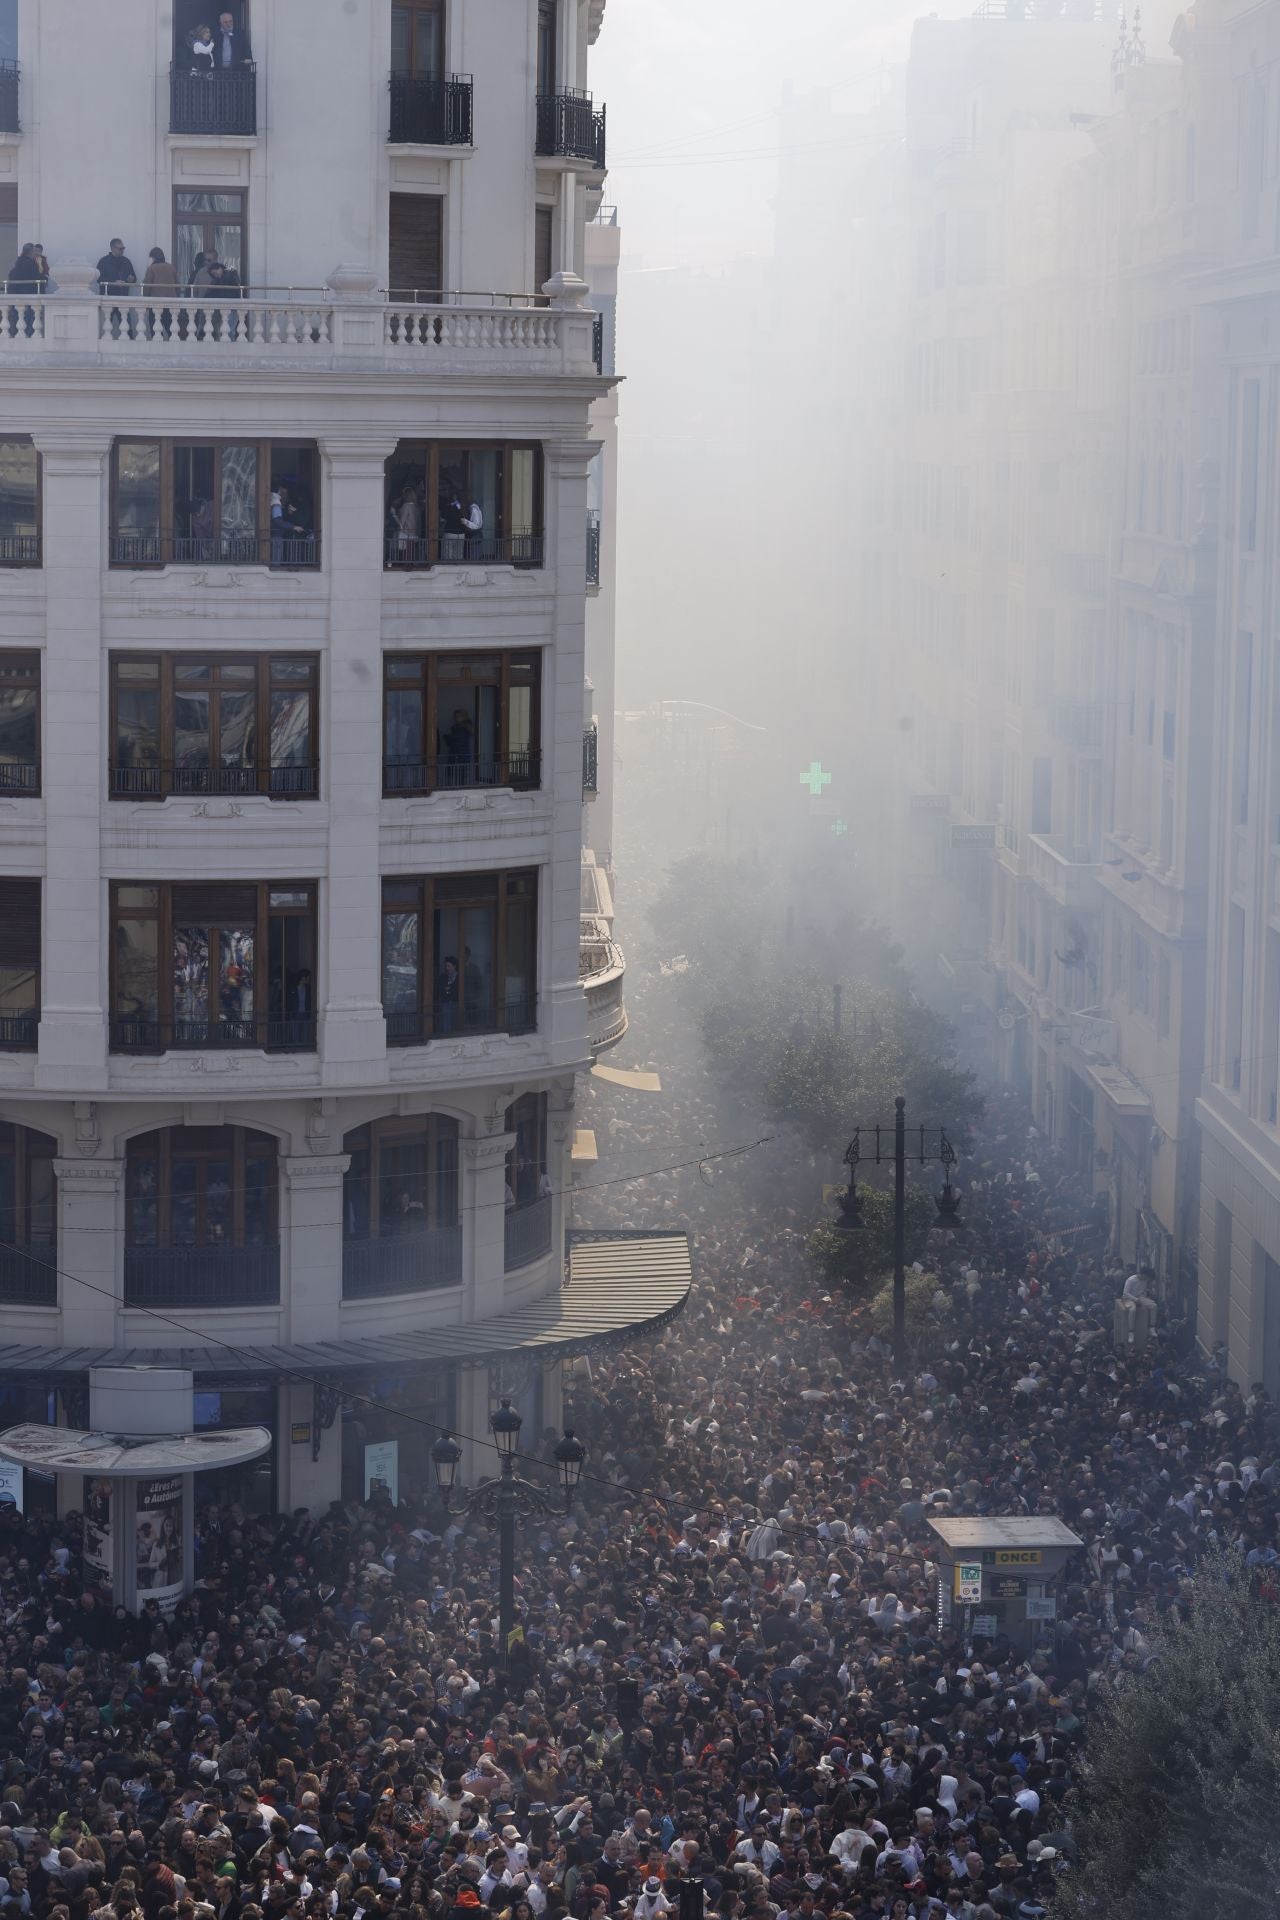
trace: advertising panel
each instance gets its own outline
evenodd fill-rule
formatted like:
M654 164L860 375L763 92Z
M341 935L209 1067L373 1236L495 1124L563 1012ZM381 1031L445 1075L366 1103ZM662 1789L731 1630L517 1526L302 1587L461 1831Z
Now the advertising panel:
M150 1598L159 1601L162 1612L171 1612L183 1591L183 1482L180 1476L138 1480L135 1519L138 1609Z

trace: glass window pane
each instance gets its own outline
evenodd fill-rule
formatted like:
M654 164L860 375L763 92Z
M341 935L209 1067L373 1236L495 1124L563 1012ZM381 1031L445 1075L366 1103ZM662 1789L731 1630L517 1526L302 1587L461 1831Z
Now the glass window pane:
M388 765L394 767L418 763L422 757L423 694L416 690L396 690L388 692L385 701L385 755Z
M127 1242L135 1247L158 1245L159 1164L154 1154L130 1148L126 1162L127 1219Z
M214 249L222 261L243 279L242 262L242 248L243 226L237 220L229 223L215 222L212 229ZM231 196L217 196L228 200Z
M173 1008L175 1024L207 1027L209 1008L209 945L207 928L181 927L173 929Z
M314 662L306 657L273 657L270 667L272 684L306 685L311 686L314 682Z
M309 917L296 915L274 916L269 920L269 1008L274 1018L308 1019L314 1011L312 927Z
M379 1176L380 1228L383 1237L401 1233L419 1231L428 1224L429 1182L428 1142L421 1140L384 1141L381 1148Z
M369 1148L363 1144L351 1145L353 1136L348 1135L345 1143L351 1154L351 1162L343 1181L344 1232L349 1238L363 1239L369 1235ZM364 1135L365 1129L360 1129L360 1135Z
M505 971L505 1008L508 1022L517 1025L528 1024L533 1018L536 916L534 898L522 891L518 896L508 897L506 926L507 944Z
M0 1014L29 1013L39 1005L39 996L36 972L29 966L0 962Z
M34 766L37 759L38 733L38 692L35 686L22 687L0 686L0 764Z
M254 934L252 929L222 929L219 940L219 1012L222 1023L232 1027L251 1024L254 1018Z
M232 1244L234 1237L233 1193L233 1166L230 1159L217 1158L206 1162L204 1166L205 1182L205 1207L204 1244Z
M463 952L462 961L465 1025L473 1029L490 1025L493 1019L496 916L494 910L485 904L467 908L463 916Z
M420 962L420 923L417 911L383 914L383 1007L387 1013L406 1013L414 1011L418 1004L418 989Z
M206 692L175 689L173 701L174 729L174 768L208 768L210 764L210 695Z
M221 529L223 554L225 558L252 560L257 558L257 449L253 446L233 446L221 448Z
M535 521L536 493L536 450L532 448L516 448L511 451L511 525L508 531L515 537L530 535L538 531Z
M270 763L272 767L297 767L309 765L311 754L311 695L309 691L275 691L270 696Z
M243 1244L250 1247L265 1247L273 1244L272 1219L272 1203L276 1180L274 1154L246 1151L243 1205L244 1225Z
M212 448L176 446L173 452L173 522L176 558L191 561L211 561L217 557L214 541L215 521L215 453Z
M33 445L28 441L0 440L0 542L36 536L37 531L37 454Z
M28 1137L28 1201L26 1227L27 1236L30 1242L52 1244L56 1238L56 1187L52 1157L33 1150L30 1134Z
M158 1018L158 923L153 919L133 919L124 915L117 918L115 932L115 1012L119 1018L153 1021Z
M160 707L158 690L117 686L116 698L115 765L121 771L149 770L160 766Z
M219 696L219 764L224 768L253 768L256 760L256 696L255 692L223 691Z
M170 1244L177 1246L193 1246L198 1244L198 1201L199 1167L195 1156L174 1152L171 1163L170 1223Z
M121 908L144 909L157 909L159 902L159 890L155 887L120 886L117 892L118 903Z
M145 540L159 541L161 506L160 493L160 443L120 442L117 446L116 534L134 534Z

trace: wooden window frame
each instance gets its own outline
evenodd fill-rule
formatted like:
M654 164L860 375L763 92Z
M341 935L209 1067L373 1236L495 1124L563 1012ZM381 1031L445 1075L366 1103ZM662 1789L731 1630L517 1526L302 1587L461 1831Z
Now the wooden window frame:
M385 566L387 570L428 570L439 566L483 564L464 554L456 559L441 558L439 524L441 456L498 453L501 464L500 497L500 524L491 536L504 543L511 538L513 454L530 452L534 455L533 558L488 560L484 564L510 565L523 570L539 570L546 565L545 545L546 529L545 462L542 444L534 440L494 441L432 441L402 440L388 460L384 476L384 521L391 513L389 474L392 463L401 466L411 463L420 451L425 482L425 524L421 541L416 543L426 551L420 560L396 560L394 535L386 534Z
M43 567L43 457L39 450L34 448L33 436L29 434L10 434L0 433L0 445L19 445L33 448L35 453L35 557L7 559L0 555L0 568L38 569Z
M434 917L437 905L437 887L473 883L479 888L496 883L494 897L478 892L474 900L456 896L438 904L464 910L469 906L491 906L494 910L494 972L491 1014L485 1025L468 1025L464 1019L438 1037L454 1038L483 1033L534 1032L537 1026L540 871L537 867L518 867L499 870L435 875L383 875L380 939L380 978L385 976L386 956L387 887L416 888L415 910L419 921L416 1011L409 1030L387 1035L388 1046L428 1044L435 1037L435 985L439 958L434 951ZM531 879L533 883L532 965L530 970L528 1018L524 1025L510 1026L505 1015L508 954L508 913L511 883Z
M381 1157L384 1147L400 1141L411 1142L425 1138L431 1170L433 1208L424 1208L423 1227L450 1230L462 1225L460 1129L456 1120L445 1114L430 1112L413 1116L389 1116L369 1122L343 1135L342 1152L353 1155L364 1148L368 1154L367 1235L348 1235L346 1210L344 1206L343 1237L347 1239L394 1240L398 1235L382 1231L381 1191L382 1187ZM451 1145L453 1150L453 1175L454 1185L452 1218L439 1217L438 1162L441 1149Z
M206 184L202 185L188 183L171 188L171 212L172 218L170 259L176 262L178 255L177 232L179 225L193 225L200 221L208 225L239 225L241 232L241 270L238 276L247 294L249 282L248 266L249 260L249 189L236 185ZM226 216L204 215L181 216L178 206L179 195L188 194L225 194L238 193L241 199L240 217L238 221ZM211 304L217 299L214 289L208 289ZM206 290L192 289L193 295ZM218 16L215 8L214 19Z
M517 1158L520 1147L520 1133L522 1125L529 1128L534 1137L535 1149L532 1162L536 1168L537 1185L540 1189L542 1177L548 1172L547 1152L549 1099L546 1091L531 1090L519 1096L507 1106L504 1117L505 1131L517 1133L517 1141L507 1155L507 1178L517 1206L533 1204L531 1200L520 1201L517 1186L519 1170ZM531 1118L522 1115L520 1109L528 1102L537 1102L536 1111ZM536 1192L533 1201L542 1196Z
M318 444L309 440L168 437L122 434L112 442L109 482L109 566L130 571L159 570L170 565L265 566L275 571L313 571L320 567L322 536L322 478ZM251 559L219 554L188 559L173 558L176 541L174 502L175 450L212 451L215 456L214 523L209 542L216 547L221 541L221 468L217 456L226 448L250 445L256 452L256 484L257 554ZM159 554L154 558L117 558L119 498L119 454L124 446L151 446L159 449ZM308 539L287 544L309 550L309 558L274 558L271 515L271 471L274 447L295 445L308 449L315 463L313 494L315 524Z
M307 800L319 797L319 654L258 653L246 654L127 652L111 653L109 664L109 797L113 800L163 800L171 796L194 797L217 793L259 794L272 799ZM252 770L224 769L219 765L218 738L220 719L218 700L211 698L209 768L186 770L192 776L201 771L209 776L204 784L193 778L176 779L174 699L177 670L197 666L208 667L216 677L210 683L211 694L217 690L217 675L222 668L252 666L255 670L255 762ZM275 769L270 760L271 694L278 689L275 674L279 662L307 665L310 677L306 687L311 696L308 764L312 777L309 789L276 785ZM157 675L159 766L141 771L154 777L140 781L136 788L118 785L118 702L121 666L155 666ZM252 778L241 783L218 775L249 772Z
M54 1237L52 1242L34 1242L31 1230L31 1215L32 1209L30 1171L33 1157L46 1159L52 1164L58 1156L58 1144L56 1138L18 1122L0 1122L0 1157L9 1157L5 1139L6 1129L11 1139L14 1165L14 1214L13 1245L23 1248L33 1245L57 1244L57 1174L53 1171ZM32 1156L31 1141L45 1141L50 1151Z
M411 16L409 44L410 62L408 69L391 68L393 73L404 71L409 78L427 78L443 83L448 73L447 15L446 0L393 0L392 13L401 8ZM432 15L438 22L438 69L435 73L419 76L415 63L417 39L412 22L412 16Z
M0 765L0 795L38 798L42 789L42 708L43 704L42 659L38 649L25 648L2 648L0 652L0 693L11 687L19 691L28 690L34 684L35 700L35 759L31 769L33 777L29 783L8 780L4 763ZM25 665L26 677L20 671L20 665ZM34 666L34 682L30 676ZM11 763L20 767L26 763Z
M134 1137L126 1143L125 1204L125 1241L127 1248L152 1250L153 1243L133 1241L130 1236L132 1195L129 1180L129 1159L152 1158L151 1152L141 1153L145 1142L157 1141L156 1237L154 1250L172 1250L175 1246L172 1236L172 1175L175 1133L231 1134L230 1154L212 1142L183 1149L179 1156L206 1162L231 1157L233 1172L232 1195L232 1241L207 1240L207 1179L197 1187L198 1237L193 1243L179 1243L179 1249L201 1251L220 1246L245 1249L245 1225L246 1173L250 1155L248 1147L249 1136L268 1145L276 1167L276 1179L268 1188L270 1215L267 1246L279 1246L280 1227L279 1186L280 1153L277 1138L258 1129L229 1125L219 1128L167 1127ZM252 1156L256 1159L262 1151L259 1147Z
M318 882L314 880L272 880L233 882L257 890L254 935L254 1039L237 1043L221 1039L216 1032L219 1022L211 1018L206 1038L178 1044L175 1039L173 960L174 956L174 890L188 881L113 880L110 891L110 1017L112 1053L148 1054L207 1049L234 1051L307 1052L315 1050L318 944ZM307 1016L274 1015L269 1004L269 980L271 920L306 916L311 928L312 1013ZM138 921L154 919L157 926L156 1019L145 1020L120 1012L116 928L121 918ZM121 890L151 888L158 894L155 909L120 907ZM306 907L271 907L271 893L305 892L308 896ZM310 1027L306 1042L286 1032L290 1027ZM217 929L223 923L211 913L206 924ZM273 1024L282 1031L274 1044L270 1035ZM154 1040L141 1031L154 1026L157 1030ZM135 1031L132 1037L121 1031L132 1025Z
M530 771L528 779L507 778L491 783L474 782L475 787L488 786L519 791L538 790L541 785L542 657L539 649L476 650L463 653L384 653L382 748L384 797L397 798L441 791L437 754L426 750L435 743L439 730L439 664L451 658L485 658L499 662L499 737L498 764L503 774L510 775L510 699L513 667L528 664L532 669ZM423 721L417 763L425 774L421 785L395 784L388 779L390 767L386 751L389 704L392 693L409 690L421 693ZM393 666L416 666L420 672L417 680L390 678Z

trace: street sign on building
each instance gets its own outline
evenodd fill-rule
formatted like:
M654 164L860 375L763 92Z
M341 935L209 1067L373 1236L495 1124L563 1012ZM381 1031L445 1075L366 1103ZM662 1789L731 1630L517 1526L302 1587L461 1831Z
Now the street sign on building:
M976 1604L982 1600L982 1563L966 1563L960 1562L955 1565L955 1598L962 1604Z
M997 829L995 823L972 823L970 824L952 824L950 831L951 848L995 848Z

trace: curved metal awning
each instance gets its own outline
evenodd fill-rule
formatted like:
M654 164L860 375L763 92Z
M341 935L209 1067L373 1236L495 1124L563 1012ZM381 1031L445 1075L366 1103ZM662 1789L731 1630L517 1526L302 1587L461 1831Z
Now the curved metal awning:
M441 1326L377 1337L283 1347L247 1345L98 1349L0 1345L0 1376L18 1374L53 1376L84 1373L92 1367L153 1365L188 1369L197 1375L346 1374L372 1369L401 1371L445 1365L481 1365L512 1353L567 1354L662 1328L682 1310L693 1284L689 1237L683 1233L610 1232L568 1235L569 1283L564 1288L516 1310L485 1321Z

